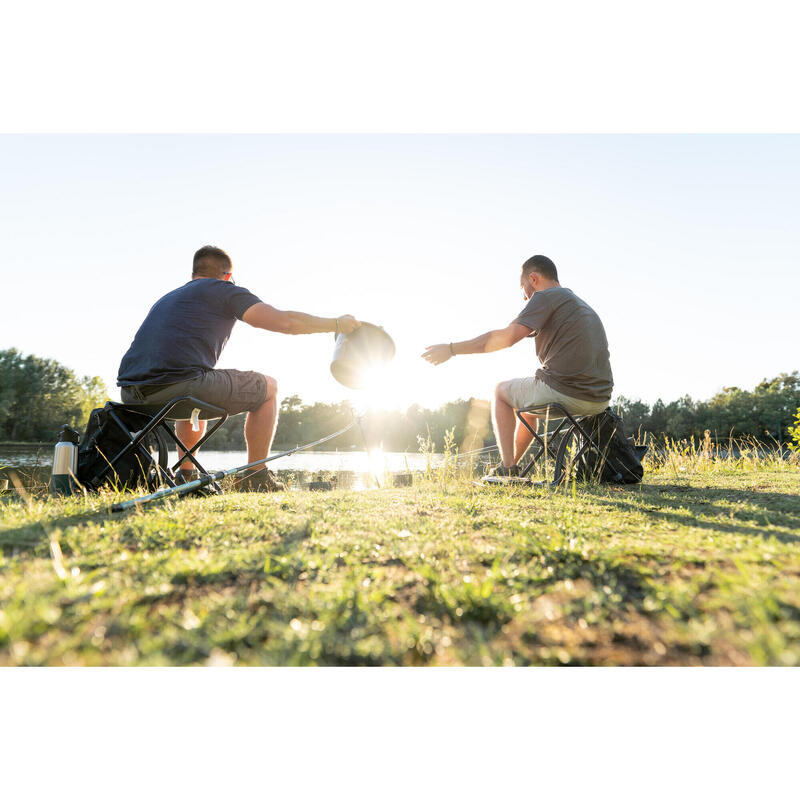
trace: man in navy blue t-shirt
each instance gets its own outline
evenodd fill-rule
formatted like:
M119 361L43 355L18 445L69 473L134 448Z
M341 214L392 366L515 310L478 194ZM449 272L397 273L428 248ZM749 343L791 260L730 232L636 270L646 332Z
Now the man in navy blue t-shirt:
M232 415L247 411L245 430L249 463L268 457L277 421L277 383L274 378L257 372L214 369L237 318L257 328L288 334L332 332L349 333L361 324L349 314L334 318L323 318L302 313L275 309L244 288L235 285L232 279L232 261L224 251L207 245L194 254L192 280L159 299L147 315L120 365L117 382L124 403L160 404L185 394L224 408ZM284 488L265 467L246 475L237 488L246 490L273 490ZM205 432L205 421L201 422L199 431L194 431L189 420L176 421L177 436L191 448ZM180 480L191 480L192 464L187 460L182 463Z

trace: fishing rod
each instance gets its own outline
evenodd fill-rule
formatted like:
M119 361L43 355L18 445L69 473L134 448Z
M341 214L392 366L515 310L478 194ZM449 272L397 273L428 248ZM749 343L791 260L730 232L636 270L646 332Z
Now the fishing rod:
M308 444L298 446L291 450L274 455L237 467L208 474L197 479L178 486L164 488L148 495L113 504L110 509L113 512L120 512L139 507L145 503L171 496L180 497L224 478L283 457L308 449L328 441L341 435L352 429L356 424L360 425L360 418L354 417L353 421L343 429Z
M499 449L498 445L490 445L485 447L462 453L457 454L456 458L458 459L465 458L470 456L483 455L488 453Z

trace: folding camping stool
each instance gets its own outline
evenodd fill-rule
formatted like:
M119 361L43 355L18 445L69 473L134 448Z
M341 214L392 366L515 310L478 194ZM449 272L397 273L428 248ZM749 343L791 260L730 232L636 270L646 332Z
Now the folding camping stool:
M587 450L592 449L599 455L602 464L605 457L598 442L592 435L593 426L588 425L584 422L591 419L592 415L573 416L559 403L549 403L515 409L516 416L532 435L539 446L538 451L533 452L530 461L520 474L521 479L527 476L540 461L544 458L545 470L548 456L552 456L554 461L552 486L557 486L567 480L575 465ZM540 418L544 418L544 437L535 431L524 417L526 413L535 415ZM578 448L567 465L567 446L574 441ZM558 425L552 432L548 432L547 427L550 419L559 419Z
M108 402L105 407L109 417L125 434L130 441L109 462L103 474L112 469L115 463L132 449L142 455L152 463L152 456L144 443L147 436L152 433L165 434L185 453L169 470L157 469L168 486L176 486L173 476L187 458L202 475L209 474L193 454L209 440L229 416L225 409L186 395L175 398L163 405L127 404ZM173 421L189 419L194 423L204 419L218 419L193 447L189 448L182 442L169 423ZM143 427L136 431L130 423L124 423L119 412L124 412L125 417L140 420Z

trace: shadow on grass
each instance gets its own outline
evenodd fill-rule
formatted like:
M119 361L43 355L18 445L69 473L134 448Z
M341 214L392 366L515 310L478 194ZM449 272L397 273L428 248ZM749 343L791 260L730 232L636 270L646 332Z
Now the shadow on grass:
M475 623L483 627L487 635L492 636L516 614L509 597L518 591L535 591L537 595L547 593L552 587L565 581L587 581L611 614L616 616L626 610L644 613L642 602L646 595L646 576L629 566L599 557L588 557L580 552L558 549L540 553L528 580L512 588L501 581L494 581L490 576L479 582L442 581L434 570L420 570L428 582L427 590L416 598L414 605L415 613L447 618L452 623Z
M88 524L102 521L108 518L107 511L88 511L50 519L33 521L17 527L0 530L0 549L6 557L29 551L32 556L38 554L38 548L48 546L51 528L65 528L80 524ZM64 544L64 554L70 553L68 545Z
M626 511L639 511L672 523L739 535L756 536L766 539L774 538L785 543L800 543L800 534L771 530L762 530L736 522L753 522L763 525L779 526L791 529L800 529L800 497L789 493L763 492L756 489L717 489L705 487L700 488L668 484L650 486L644 484L635 495L627 494L611 497L592 496L594 502ZM747 503L748 508L732 508L719 504L722 502Z
M202 570L195 566L172 573L169 577L171 588L167 591L140 597L136 601L136 605L149 605L185 599L189 594L259 586L275 580L293 587L302 573L310 571L299 545L311 536L310 522L306 521L283 535L266 553L259 552L255 558L249 558L232 565L228 562L212 563Z

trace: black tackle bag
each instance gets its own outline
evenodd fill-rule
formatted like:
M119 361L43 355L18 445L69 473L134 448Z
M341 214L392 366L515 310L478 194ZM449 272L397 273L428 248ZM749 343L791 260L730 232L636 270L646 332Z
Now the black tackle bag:
M576 477L580 480L596 481L617 484L634 484L642 482L643 470L641 459L648 448L635 446L632 440L624 435L623 421L610 407L599 414L582 420L581 425L603 453L602 458L594 448L589 447L582 454L576 466Z
M78 447L77 479L88 490L97 490L106 484L121 490L143 485L153 489L159 484L161 475L168 472L169 438L158 427L143 439L140 447L131 449L115 462L114 460L131 440L129 435L111 416L111 405L91 411L86 429ZM148 415L117 407L112 410L133 437L152 419Z

